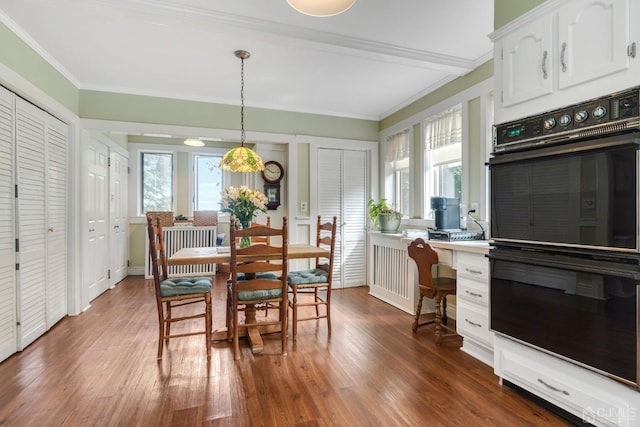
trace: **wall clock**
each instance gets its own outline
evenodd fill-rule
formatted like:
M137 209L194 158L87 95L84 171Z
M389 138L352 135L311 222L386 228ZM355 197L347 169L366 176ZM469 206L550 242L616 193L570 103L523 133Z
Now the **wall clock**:
M278 183L283 179L284 175L284 170L281 164L276 161L268 161L264 163L265 168L262 172L262 176L265 182L272 184Z
M267 210L276 210L280 204L280 183L284 176L284 169L280 163L276 161L267 161L265 164L265 168L261 173L265 182L264 186L267 199Z

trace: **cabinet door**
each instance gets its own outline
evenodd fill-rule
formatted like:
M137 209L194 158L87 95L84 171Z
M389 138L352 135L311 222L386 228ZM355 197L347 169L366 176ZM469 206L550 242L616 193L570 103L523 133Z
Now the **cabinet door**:
M551 51L552 43L552 16L548 15L532 22L509 34L502 39L500 58L501 62L502 106L508 106L532 99L551 93L553 89L553 56Z
M627 54L627 47L629 43L629 0L577 0L568 3L558 11L558 37L559 69L558 86L560 90L602 77L629 68L629 58Z
M0 204L2 208L0 216L0 362L17 351L16 283L15 230L14 216L15 208L14 174L15 170L14 155L14 112L15 96L0 86Z

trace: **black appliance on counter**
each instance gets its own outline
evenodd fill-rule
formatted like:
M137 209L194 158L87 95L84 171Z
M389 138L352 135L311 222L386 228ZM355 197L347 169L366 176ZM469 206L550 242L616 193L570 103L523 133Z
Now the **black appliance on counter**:
M460 198L435 197L431 197L430 202L431 208L434 212L435 218L435 228L438 230L460 230Z
M489 162L491 189L491 234L492 248L489 255L491 267L491 330L638 388L640 380L639 320L640 306L640 198L640 87L628 90L496 126L494 130L494 153Z

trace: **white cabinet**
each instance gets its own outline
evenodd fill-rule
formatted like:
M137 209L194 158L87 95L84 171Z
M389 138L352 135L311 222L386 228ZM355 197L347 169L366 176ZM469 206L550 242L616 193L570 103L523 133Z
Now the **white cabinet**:
M573 364L511 340L500 335L495 335L495 355L494 372L501 378L539 396L590 424L606 426L640 426L640 416L638 404L640 398L638 391L597 373L584 369Z
M640 66L636 51L639 40L640 22L629 18L640 13L640 6L637 1L625 0L556 0L547 2L493 34L494 45L495 83L497 96L496 109L496 123L504 122L631 87L640 84Z
M502 86L501 90L502 106L505 107L542 96L551 93L553 88L553 76L551 72L553 68L552 41L552 16L548 15L540 18L533 22L506 35L500 42L500 57L496 64L502 68Z
M462 350L484 362L489 365L493 365L493 333L489 328L489 266L488 259L482 254L461 251L456 253L457 287L457 312L456 325L457 331L463 338Z
M630 58L627 51L630 47L629 32L629 0L575 0L561 7L558 12L558 38L556 46L559 50L558 75L558 88L563 89L576 85L585 83L629 68Z

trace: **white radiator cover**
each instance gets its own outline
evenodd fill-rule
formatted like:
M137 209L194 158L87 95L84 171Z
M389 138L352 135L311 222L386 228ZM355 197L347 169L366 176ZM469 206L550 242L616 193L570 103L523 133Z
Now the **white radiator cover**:
M187 247L209 247L216 246L216 226L178 226L174 227L163 227L163 234L166 256L168 258L180 249ZM199 264L197 265L173 266L168 267L170 276L187 276L210 275L217 273L215 264ZM145 278L152 278L153 275L149 252L149 241L145 238Z

